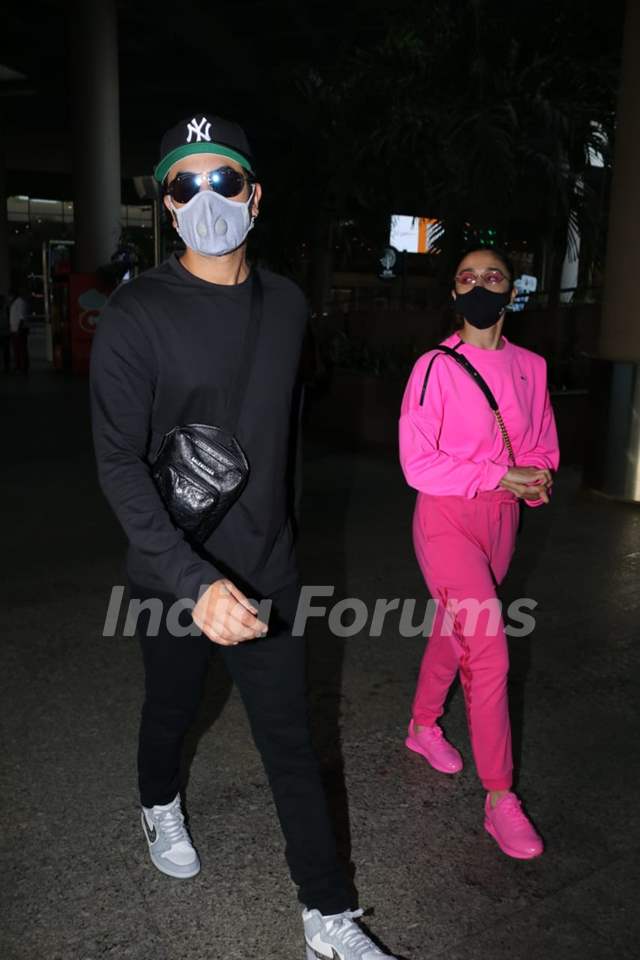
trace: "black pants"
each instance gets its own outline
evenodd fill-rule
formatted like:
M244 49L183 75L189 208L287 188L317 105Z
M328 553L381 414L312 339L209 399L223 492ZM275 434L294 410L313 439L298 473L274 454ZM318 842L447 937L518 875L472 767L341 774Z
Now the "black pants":
M3 369L5 373L9 373L11 369L11 334L7 334L0 337L0 352L2 356Z
M232 678L238 687L248 715L255 743L260 753L269 780L286 843L287 862L301 902L326 914L340 913L354 904L354 893L344 867L339 863L317 759L310 742L305 679L305 640L291 635L290 628L295 613L299 587L294 585L274 595L267 638L219 648ZM173 636L167 628L166 612L175 599L167 594L159 596L164 608L158 636L146 636L152 610L140 612L138 627L145 667L145 697L140 728L138 764L141 801L144 806L169 803L180 789L179 770L184 737L198 709L213 643L204 636ZM157 592L130 583L130 597L143 600L158 596ZM192 621L185 611L179 621L186 625Z
M15 369L19 372L27 373L29 369L28 332L23 330L12 334L11 337L14 355Z

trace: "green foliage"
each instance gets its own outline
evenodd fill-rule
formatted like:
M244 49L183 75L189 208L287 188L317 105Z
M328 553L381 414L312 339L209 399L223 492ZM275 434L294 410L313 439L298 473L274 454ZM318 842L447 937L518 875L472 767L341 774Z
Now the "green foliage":
M333 51L318 43L315 53L281 65L282 146L287 159L287 177L273 169L278 216L271 224L271 242L295 263L319 216L333 223L353 216L373 246L385 242L390 211L436 216L448 221L442 269L448 269L451 252L458 249L464 223L496 224L499 236L508 236L515 224L524 225L530 234L553 239L559 248L565 243L568 223L590 241L594 260L602 255L596 239L602 235L602 182L590 176L589 149L601 151L607 170L614 123L622 9L620 0L609 3L606 17L581 2L508 3L503 0L442 0L426 3L401 1L381 6L354 2Z

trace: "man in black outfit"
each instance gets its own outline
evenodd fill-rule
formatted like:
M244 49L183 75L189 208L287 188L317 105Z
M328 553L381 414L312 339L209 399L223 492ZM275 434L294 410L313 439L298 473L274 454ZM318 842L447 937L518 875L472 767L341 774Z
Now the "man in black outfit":
M290 635L299 591L287 490L292 401L307 315L305 298L293 282L260 268L262 310L251 360L251 371L234 433L250 461L249 482L202 548L195 548L171 520L149 471L165 434L179 424L219 424L246 356L253 270L246 261L246 237L259 211L261 193L246 136L240 127L210 114L198 114L178 124L164 135L155 177L165 188L164 202L187 249L116 290L103 312L92 349L91 386L93 431L100 484L128 537L127 570L131 597L145 602L160 597L164 612L159 633L149 630L149 608L138 622L146 676L138 755L142 824L153 864L171 877L184 878L197 874L201 864L183 820L178 772L183 739L199 705L212 642L218 644L243 699L272 790L285 840L287 861L302 904L307 959L378 960L385 957L354 922L362 912L351 910L353 890L337 854L316 758L310 744L304 676L305 642ZM170 629L166 614L177 599L193 602L191 631ZM250 597L272 599L269 625L262 622Z

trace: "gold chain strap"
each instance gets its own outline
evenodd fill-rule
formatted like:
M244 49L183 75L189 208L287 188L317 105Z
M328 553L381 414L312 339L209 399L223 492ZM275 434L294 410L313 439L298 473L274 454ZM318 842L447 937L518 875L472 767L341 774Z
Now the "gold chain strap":
M510 461L512 466L516 466L516 461L510 439L500 411L497 408L494 412L503 440L509 456Z

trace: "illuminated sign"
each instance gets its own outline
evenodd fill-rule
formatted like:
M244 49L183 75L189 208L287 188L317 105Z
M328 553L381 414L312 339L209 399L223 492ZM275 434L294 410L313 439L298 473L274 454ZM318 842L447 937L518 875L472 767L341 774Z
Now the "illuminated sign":
M397 250L412 253L438 253L438 242L445 233L441 221L433 218L398 215L392 215L391 220L389 245Z

